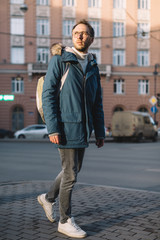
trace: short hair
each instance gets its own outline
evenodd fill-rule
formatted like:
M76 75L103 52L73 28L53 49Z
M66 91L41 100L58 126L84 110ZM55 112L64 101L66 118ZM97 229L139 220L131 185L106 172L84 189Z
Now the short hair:
M72 31L72 33L76 26L78 26L79 24L83 24L86 25L89 29L90 36L94 38L94 30L92 26L91 26L89 22L84 19L81 20L73 26Z

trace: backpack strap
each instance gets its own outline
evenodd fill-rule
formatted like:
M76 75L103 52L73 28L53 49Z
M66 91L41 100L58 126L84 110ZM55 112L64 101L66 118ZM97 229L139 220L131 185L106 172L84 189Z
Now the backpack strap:
M63 75L61 79L61 82L59 92L62 90L64 84L69 71L70 63L68 62L67 61L66 65Z

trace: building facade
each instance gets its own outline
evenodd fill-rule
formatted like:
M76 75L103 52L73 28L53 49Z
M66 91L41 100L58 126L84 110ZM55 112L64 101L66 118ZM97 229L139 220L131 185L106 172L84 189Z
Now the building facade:
M110 125L113 113L116 111L128 110L149 112L160 125L160 108L157 104L153 96L157 97L160 92L160 22L159 14L160 0L62 0L0 0L0 111L1 115L0 122L0 128L10 129L14 131L22 128L28 125L42 122L36 108L36 87L38 78L46 73L47 67L50 57L50 46L54 43L61 42L65 45L72 46L71 35L71 31L74 24L81 19L87 19L91 24L95 31L95 39L89 51L96 55L100 70L103 95L103 101L106 127Z

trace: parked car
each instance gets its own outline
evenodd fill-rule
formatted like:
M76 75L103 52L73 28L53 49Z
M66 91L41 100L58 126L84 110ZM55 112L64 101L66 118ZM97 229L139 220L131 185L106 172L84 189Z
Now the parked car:
M157 132L158 130L158 137L160 137L160 128L158 128Z
M105 128L105 133L106 137L112 137L112 131L110 126Z
M118 111L120 112L115 112L112 118L112 136L113 136L115 140L130 139L135 139L138 141L142 140L143 138L148 139L152 139L153 141L157 141L157 136L158 136L156 124L155 125L154 121L151 116L147 113L138 112L130 111Z
M15 132L14 134L15 138L22 139L22 138L33 139L37 139L48 138L48 134L46 125L42 124L38 124L36 125L30 125L25 128L22 129Z
M4 137L9 138L14 138L14 133L12 131L4 129L0 129L0 138L6 138Z
M111 130L105 127L105 137L111 137L112 135ZM91 134L91 139L94 138L95 140L95 131L93 130Z

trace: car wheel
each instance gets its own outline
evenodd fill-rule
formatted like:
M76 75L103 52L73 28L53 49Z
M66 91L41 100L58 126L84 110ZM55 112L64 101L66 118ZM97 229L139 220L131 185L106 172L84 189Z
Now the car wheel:
M158 141L158 137L156 133L155 133L154 137L152 139L153 143L154 142Z
M139 133L137 138L137 142L141 142L143 139L143 134L141 133Z
M22 135L22 134L18 136L18 139L24 139L25 137L25 135Z
M44 139L48 139L48 135L46 133L43 137Z
M122 137L114 137L115 142L122 142Z

